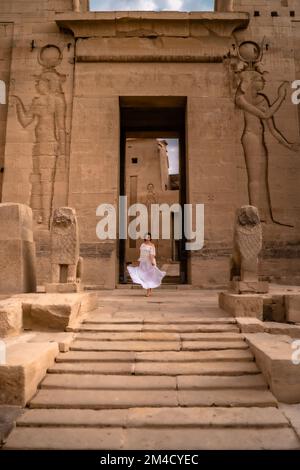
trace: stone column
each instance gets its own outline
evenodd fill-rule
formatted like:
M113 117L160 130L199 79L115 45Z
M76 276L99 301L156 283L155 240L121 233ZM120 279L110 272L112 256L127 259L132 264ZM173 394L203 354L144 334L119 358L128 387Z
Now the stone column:
M35 245L33 240L32 221L32 212L31 208L23 204L11 203L0 204L0 293L6 294L11 293L23 293L36 291L36 276Z
M229 12L233 11L233 0L215 0L215 11L220 12Z

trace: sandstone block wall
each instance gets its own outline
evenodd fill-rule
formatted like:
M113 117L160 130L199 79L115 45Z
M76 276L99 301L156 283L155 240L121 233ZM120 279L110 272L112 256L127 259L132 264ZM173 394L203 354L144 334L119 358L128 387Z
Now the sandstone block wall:
M227 56L243 41L253 41L263 48L262 64L266 81L264 92L271 102L275 101L281 81L299 79L300 59L299 6L297 0L233 1L233 12L199 13L88 13L84 1L76 14L71 0L2 0L0 18L0 79L7 81L8 105L0 105L0 186L2 177L2 202L16 202L31 205L35 218L34 235L37 246L38 283L50 281L49 228L47 224L47 213L56 207L67 205L76 208L80 231L81 254L85 260L84 283L113 288L118 281L118 242L97 240L95 230L97 222L96 207L103 202L117 205L120 188L120 97L141 96L177 96L186 98L186 171L187 203L205 203L205 248L188 256L188 281L195 285L224 285L228 280L235 208L249 203L247 188L247 171L242 140L244 129L243 113L235 104L237 83ZM299 195L300 161L298 153L282 146L266 128L264 138L269 160L269 185L274 216L281 224L267 224L264 230L263 274L281 282L291 282L300 270L300 216ZM291 88L275 117L276 126L290 143L299 140L299 110L291 101ZM277 10L278 16L270 15Z

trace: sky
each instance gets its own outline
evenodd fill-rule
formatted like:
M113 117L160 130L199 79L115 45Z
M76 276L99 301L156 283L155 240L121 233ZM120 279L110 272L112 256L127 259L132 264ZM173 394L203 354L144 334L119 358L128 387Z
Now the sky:
M119 11L126 10L124 11L133 10L156 11L165 10L172 11L170 10L183 11L209 11L213 10L214 0L90 0L90 11Z
M179 143L178 139L162 139L167 141L168 145L167 149L168 151L169 165L169 174L178 174L179 172Z

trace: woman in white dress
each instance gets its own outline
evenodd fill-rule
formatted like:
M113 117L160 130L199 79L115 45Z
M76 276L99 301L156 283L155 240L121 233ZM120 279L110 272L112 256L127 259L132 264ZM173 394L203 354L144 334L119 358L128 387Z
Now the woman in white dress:
M163 278L167 273L159 270L156 264L156 254L155 247L151 240L151 234L149 233L145 235L144 242L141 244L140 249L139 266L135 267L129 265L127 268L133 282L141 285L145 289L147 289L146 297L150 296L152 292L152 288L156 288L160 285Z

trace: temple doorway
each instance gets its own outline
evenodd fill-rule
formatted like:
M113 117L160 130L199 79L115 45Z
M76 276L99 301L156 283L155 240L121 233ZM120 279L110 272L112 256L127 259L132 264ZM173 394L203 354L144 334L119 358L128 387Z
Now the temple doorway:
M185 143L185 121L186 99L181 97L149 97L145 98L137 97L125 97L120 99L121 130L120 155L120 195L127 196L128 207L138 203L144 204L147 208L149 216L149 231L151 231L151 222L150 217L152 204L166 204L170 207L178 204L182 207L186 200ZM161 215L160 222L159 238L153 240L156 248L157 262L160 268L168 273L163 283L179 284L187 282L186 253L184 249L184 239L178 241L174 235L174 219L176 212L170 211L170 237L164 240L162 236ZM127 265L136 263L139 256L139 250L142 240L136 240L129 238L119 241L120 283L131 283L127 270Z

